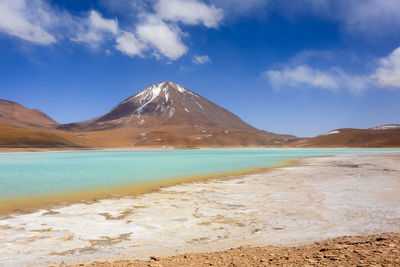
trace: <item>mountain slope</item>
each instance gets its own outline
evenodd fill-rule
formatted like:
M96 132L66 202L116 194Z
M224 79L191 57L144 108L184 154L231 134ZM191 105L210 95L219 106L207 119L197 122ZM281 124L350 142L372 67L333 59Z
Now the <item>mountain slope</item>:
M0 124L0 148L8 147L29 148L64 148L66 147L71 148L75 148L82 147L74 142L70 135L66 135L60 132L56 131L46 128L33 128L21 127L10 125Z
M311 138L300 139L292 143L291 146L298 147L400 147L400 124L390 124L367 129L350 129L350 128L334 130L328 133Z
M30 109L23 106L17 103L10 101L0 99L0 123L8 125L20 126L29 127L53 127L59 124L56 122L41 111L36 109Z

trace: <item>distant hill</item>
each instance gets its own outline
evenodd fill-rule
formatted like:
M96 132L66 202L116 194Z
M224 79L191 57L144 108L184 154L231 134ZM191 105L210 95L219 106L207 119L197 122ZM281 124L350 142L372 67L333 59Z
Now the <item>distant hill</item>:
M362 147L366 148L381 147L400 147L400 124L389 124L366 129L353 129L349 128L343 129L337 129L322 135L311 138L302 138L292 143L291 146L298 147Z
M0 99L0 123L2 124L19 126L28 127L54 127L59 124L41 111L36 109L30 109L23 106L17 103L10 101Z

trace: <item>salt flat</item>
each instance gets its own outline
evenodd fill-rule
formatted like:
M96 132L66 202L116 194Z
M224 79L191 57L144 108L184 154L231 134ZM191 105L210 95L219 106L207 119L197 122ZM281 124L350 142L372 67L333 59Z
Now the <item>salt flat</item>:
M214 180L207 182L178 185L134 198L107 199L85 204L75 204L50 210L42 210L29 214L3 216L0 220L0 265L34 265L89 262L93 260L113 260L136 257L145 258L151 255L162 256L190 252L219 250L246 244L255 245L297 245L342 235L361 235L388 232L400 232L400 154L361 154L301 159L301 165L276 169L264 174L249 175L228 180Z

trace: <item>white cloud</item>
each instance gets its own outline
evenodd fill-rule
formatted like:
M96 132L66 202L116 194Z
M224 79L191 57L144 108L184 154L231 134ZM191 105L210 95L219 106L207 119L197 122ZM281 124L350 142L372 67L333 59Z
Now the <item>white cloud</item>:
M188 48L182 43L181 38L181 33L179 28L169 25L160 20L157 17L149 16L146 19L146 21L139 25L136 30L139 37L143 42L149 43L153 46L161 53L168 58L172 60L176 60L187 52Z
M72 39L75 40L73 41L88 43L94 46L96 46L104 40L105 36L109 34L116 36L119 30L118 27L118 23L116 20L103 18L101 14L96 11L92 10L88 18L84 20L83 25L84 23L84 28L81 33L78 33L76 37Z
M90 13L89 19L91 27L97 30L100 30L113 33L114 34L116 34L118 31L118 23L116 20L108 19L104 19L101 14L96 11L92 10Z
M281 70L270 70L263 73L263 76L267 78L276 89L291 88L315 88L336 91L342 88L347 89L354 93L359 93L368 87L369 82L369 78L365 76L353 75L349 75L339 68L334 68L327 70L322 70L305 65L301 65L293 67L288 67Z
M377 80L377 82L380 87L395 87L400 88L400 47L395 49L391 54L384 58L379 61L380 66L377 69L374 75L371 76Z
M132 57L135 56L141 56L144 49L146 49L146 45L139 41L132 33L128 32L124 32L119 36L117 37L116 42L116 49L125 54Z
M57 42L56 38L45 29L52 22L52 15L46 11L42 1L31 0L29 3L27 0L15 0L11 1L7 0L0 0L0 32L6 33L6 34L18 37L27 41L42 45L48 45Z
M386 89L400 88L400 47L398 47L387 56L380 59L377 64L371 63L371 70L362 75L350 74L339 67L334 67L324 70L312 67L309 64L315 65L321 57L326 59L324 65L329 64L328 60L335 62L329 52L306 51L302 52L295 56L288 62L286 67L280 69L270 70L263 72L262 76L269 80L272 85L277 89L290 88L316 88L334 90L343 89L347 89L352 92L357 94L368 88L375 87Z
M210 59L208 55L201 56L197 55L195 55L192 60L194 62L192 63L198 64L202 64L206 63L210 61Z
M160 19L168 21L177 22L179 21L185 24L192 25L202 24L207 27L217 27L219 23L223 17L222 9L217 8L212 5L209 6L202 2L195 0L159 0L154 6L157 15Z
M170 60L176 60L188 51L188 47L183 43L182 38L183 34L177 23L179 22L186 25L197 25L202 24L207 27L217 27L223 16L221 9L217 8L212 5L208 5L198 0L157 0L153 5L154 13L142 13L139 17L143 18L136 28L136 35L140 42L147 44L147 48L151 48L155 49L151 53L156 59L160 59L160 54L166 57Z
M306 65L302 65L294 68L286 68L282 70L273 70L267 71L263 74L273 83L274 87L278 88L286 86L292 87L309 86L319 88L334 90L338 89L338 84L336 79L333 75L324 72L317 69L314 69Z
M125 3L124 7L130 11L136 10L137 21L132 23L129 30L120 26L117 19L105 18L100 12L93 10L89 11L86 16L73 16L67 10L62 10L55 5L48 4L47 0L0 0L0 33L11 35L36 44L47 45L63 40L71 40L78 43L85 43L94 48L109 45L100 51L108 50L107 54L111 55L110 46L112 42L115 49L129 56L142 56L149 55L159 59L162 55L171 60L175 60L187 53L188 48L182 41L183 36L189 36L180 29L180 25L203 25L207 27L217 27L222 19L223 15L221 9L209 4L202 0L160 0L129 2L123 2L126 0L119 0L107 6L120 8L119 3ZM155 12L150 13L150 9Z

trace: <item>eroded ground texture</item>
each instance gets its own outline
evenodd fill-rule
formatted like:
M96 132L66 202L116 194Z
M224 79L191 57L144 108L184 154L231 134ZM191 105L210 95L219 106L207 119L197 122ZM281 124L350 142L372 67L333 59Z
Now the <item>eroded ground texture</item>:
M208 253L191 253L175 256L163 258L152 257L150 260L125 260L110 262L96 262L89 264L82 264L70 267L76 267L80 266L87 267L158 267L193 266L193 267L204 266L228 266L232 267L237 266L344 266L400 266L400 234L381 234L380 235L349 237L342 237L328 240L310 245L295 247L273 247L269 246L261 247L251 247L247 246L243 247L235 248L224 251Z
M290 246L308 244L329 238L348 235L364 235L388 232L400 232L400 154L363 154L359 155L343 155L304 159L301 166L276 169L266 174L257 174L226 180L215 180L204 183L185 184L163 189L157 192L134 198L109 199L87 204L77 204L21 215L9 215L0 217L0 265L23 265L66 264L139 258L146 259L151 255L156 257L180 254L188 252L208 252L246 245L269 245Z

